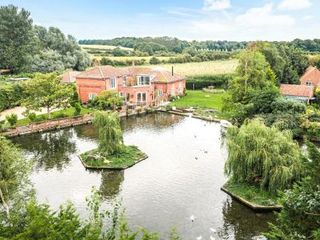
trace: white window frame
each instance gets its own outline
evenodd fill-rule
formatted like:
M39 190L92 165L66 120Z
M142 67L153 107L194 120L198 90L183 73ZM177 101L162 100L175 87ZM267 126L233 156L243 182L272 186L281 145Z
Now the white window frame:
M147 93L145 92L140 92L138 93L137 94L137 103L146 103L147 101ZM143 101L143 97L142 97L144 93L145 97L145 101ZM140 96L140 102L139 99L139 94Z
M137 76L137 85L140 86L146 86L151 85L151 77L148 75L141 75ZM145 78L149 78L149 83L147 84L145 84L146 80L145 82Z
M89 100L93 100L97 95L96 93L89 93L88 96Z
M116 87L116 78L110 78L110 87L111 89L115 89Z

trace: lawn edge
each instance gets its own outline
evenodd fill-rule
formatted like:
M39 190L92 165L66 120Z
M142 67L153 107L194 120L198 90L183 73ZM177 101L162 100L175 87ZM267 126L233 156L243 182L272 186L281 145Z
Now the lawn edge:
M239 202L249 208L255 212L274 212L274 211L278 212L282 210L283 206L279 205L276 205L268 206L256 204L245 199L246 198L241 197L238 195L229 190L224 186L220 188L221 190L231 196L231 197Z

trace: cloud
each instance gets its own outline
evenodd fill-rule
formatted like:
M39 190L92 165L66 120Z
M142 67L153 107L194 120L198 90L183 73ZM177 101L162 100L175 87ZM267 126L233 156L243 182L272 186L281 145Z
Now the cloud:
M309 0L284 0L278 5L278 9L283 10L298 10L310 8L312 5L311 1Z
M269 3L259 8L254 8L248 9L244 14L236 16L236 22L237 24L246 26L251 27L260 27L273 26L277 27L284 26L290 26L294 25L295 21L296 20L292 17L288 15L284 15L276 14L273 11L273 4Z
M231 8L231 0L204 0L204 5L203 9L207 11L214 11L223 10Z

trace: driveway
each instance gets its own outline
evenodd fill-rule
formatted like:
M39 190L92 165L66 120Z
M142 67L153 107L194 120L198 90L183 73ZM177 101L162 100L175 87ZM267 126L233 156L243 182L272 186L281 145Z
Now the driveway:
M26 111L26 108L24 107L16 107L14 108L8 109L4 111L0 112L0 121L5 120L5 118L6 116L11 114L13 113L17 115L18 117L18 119L22 119L26 117L22 114ZM47 112L45 108L41 109L42 110L34 113L38 114L42 114Z

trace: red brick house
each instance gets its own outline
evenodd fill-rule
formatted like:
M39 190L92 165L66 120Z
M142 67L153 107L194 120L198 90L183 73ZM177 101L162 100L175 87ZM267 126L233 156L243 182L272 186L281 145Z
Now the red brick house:
M315 67L310 66L306 71L304 75L300 78L300 81L301 85L304 85L318 87L320 86L320 70L319 70Z
M317 87L320 87L320 70L319 70L315 67L310 66L306 71L302 77L300 79L300 85L288 84L281 84L280 89L281 94L286 97L310 103L309 102L314 99L314 92Z
M77 90L82 103L86 103L91 99L98 95L101 91L108 90L115 90L122 96L123 96L127 105L144 105L151 106L158 105L162 102L168 101L171 97L180 96L185 93L186 83L185 78L161 68L137 67L117 68L110 66L97 66L79 74L76 77Z

